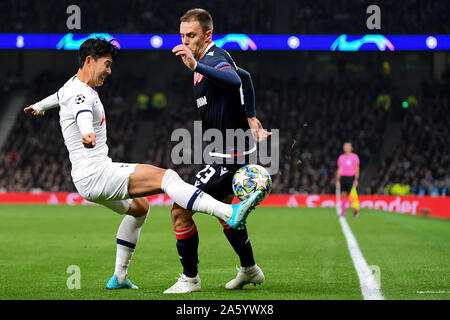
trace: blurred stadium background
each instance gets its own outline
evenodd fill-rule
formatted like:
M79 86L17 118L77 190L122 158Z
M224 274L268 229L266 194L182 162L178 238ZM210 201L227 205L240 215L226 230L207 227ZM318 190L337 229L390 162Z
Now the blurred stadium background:
M344 141L350 140L361 160L361 175L359 193L364 195L425 196L445 198L450 195L450 52L442 50L333 52L329 51L249 51L231 50L231 54L238 65L251 72L255 89L257 114L265 128L280 129L280 169L273 182L273 194L302 195L334 195L337 162ZM76 4L83 8L80 34L99 33L177 34L180 16L189 8L201 7L210 11L214 18L214 33L277 34L355 34L449 35L450 31L448 1L384 1L380 4L382 30L368 30L366 26L366 7L378 1L293 0L289 1L264 0L166 1L39 1L5 0L0 2L0 34L66 33L67 5ZM22 109L56 91L77 69L76 51L0 49L0 87L2 99L0 118L0 193L6 197L11 192L76 192L69 173L71 168L61 134L57 111L50 109L42 119L24 115ZM107 111L109 156L115 161L142 162L176 169L185 180L199 170L199 166L185 165L175 166L170 159L171 147L170 136L174 129L182 127L193 128L193 120L199 119L194 103L192 89L192 75L169 50L122 50L112 68L112 75L98 91ZM445 259L439 262L438 278L445 282L448 278L439 278L443 271L448 273L448 238L442 234ZM448 203L443 214L450 216ZM448 223L440 229L448 231Z
M333 194L336 160L344 140L351 140L361 158L361 174L360 193L375 194L449 195L450 176L449 155L450 136L448 126L450 70L448 52L376 52L252 51L244 52L233 50L232 54L238 64L252 72L255 89L258 115L266 128L280 128L281 147L280 172L274 179L274 193L307 194ZM27 119L20 109L56 91L64 81L76 72L76 53L72 51L40 50L1 50L1 74L0 79L3 101L0 121L14 121L3 125L0 134L0 191L75 191L70 176L70 166L60 133L57 112L48 112L44 119L36 120ZM113 75L99 91L108 109L108 128L111 157L118 161L139 161L172 168L170 134L176 127L191 127L198 116L192 103L191 74L166 50L142 51L122 50L113 70ZM202 5L213 13L216 33L295 34L335 34L337 29L352 34L369 34L365 24L365 1L337 5L336 1L265 1L249 1L242 7L239 1L186 1L165 1L97 2L77 1L82 8L82 29L76 32L85 34L95 32L122 33L177 33L179 16L188 8ZM65 11L70 1L3 1L0 5L3 18L0 24L0 33L67 33ZM389 1L382 6L382 31L391 34L445 34L450 32L443 7L444 1ZM199 167L188 166L178 169L186 179ZM228 8L223 15L221 8Z

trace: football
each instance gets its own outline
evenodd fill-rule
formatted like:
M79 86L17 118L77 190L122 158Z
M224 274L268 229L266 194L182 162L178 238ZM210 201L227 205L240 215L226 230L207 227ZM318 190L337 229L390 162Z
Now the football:
M263 190L265 195L263 199L267 197L271 190L272 185L272 181L270 176L266 169L259 165L250 164L242 167L236 172L233 178L232 183L233 192L240 200L244 200L250 196L254 192L258 190Z

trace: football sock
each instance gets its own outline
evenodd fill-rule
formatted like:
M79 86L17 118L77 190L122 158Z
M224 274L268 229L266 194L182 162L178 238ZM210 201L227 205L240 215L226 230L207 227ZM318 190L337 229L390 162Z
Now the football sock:
M182 229L174 229L177 240L176 245L180 260L183 267L183 273L188 277L196 277L198 270L198 253L199 239L197 229L195 223L190 226L186 228Z
M168 169L163 178L161 189L176 203L187 210L203 212L217 217L223 220L227 220L231 217L233 210L231 206L215 199L208 194L190 184L183 181L175 171Z
M141 229L146 220L148 214L140 217L135 217L130 215L126 215L122 221L119 227L117 235L117 246L116 257L115 272L114 272L117 276L120 283L125 281L128 271L128 267L134 252L136 244L139 238Z
M240 262L242 267L250 267L256 264L255 263L251 243L248 236L247 230L244 224L243 229L237 230L232 229L229 225L222 221L220 221L223 227L223 231L234 250L240 258Z

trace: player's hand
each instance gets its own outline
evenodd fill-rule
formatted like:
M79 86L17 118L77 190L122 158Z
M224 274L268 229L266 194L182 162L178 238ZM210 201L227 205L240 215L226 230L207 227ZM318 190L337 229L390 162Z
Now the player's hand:
M197 66L197 62L194 57L191 50L185 45L181 44L176 46L172 49L172 52L177 56L181 56L183 62L190 70L194 70Z
M353 188L354 186L356 188L358 185L358 180L354 180L353 184Z
M253 118L247 118L248 122L250 128L255 141L260 142L264 141L264 140L268 139L268 137L272 135L272 132L265 130L260 122L256 117L251 117Z
M339 180L336 180L336 187L340 188L341 185Z
M24 107L24 112L27 113L31 113L36 116L43 116L45 113L45 111L44 111L41 113L36 112L33 108L33 105L31 105L29 106L25 108Z
M82 138L82 142L85 148L91 148L95 147L96 143L96 134L94 133L88 133L90 134L83 135Z

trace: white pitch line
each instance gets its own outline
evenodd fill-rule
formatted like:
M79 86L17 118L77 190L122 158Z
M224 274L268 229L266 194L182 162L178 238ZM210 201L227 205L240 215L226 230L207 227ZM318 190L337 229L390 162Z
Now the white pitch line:
M345 218L341 216L339 219L345 238L346 238L348 247L356 270L360 281L360 285L364 300L385 300L381 292L379 285L373 276L372 272L363 256L361 251L353 234Z

